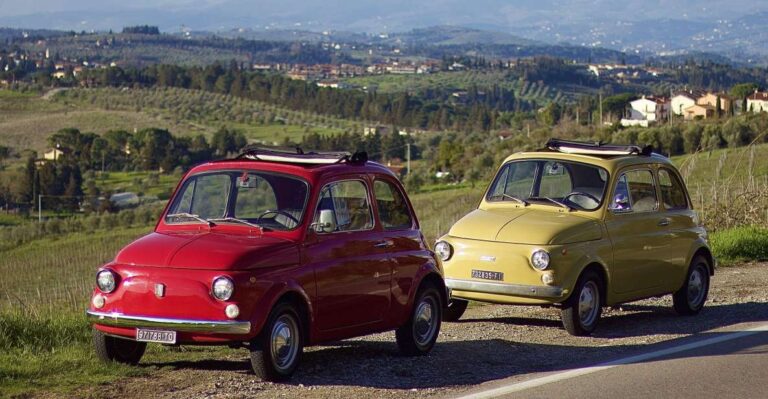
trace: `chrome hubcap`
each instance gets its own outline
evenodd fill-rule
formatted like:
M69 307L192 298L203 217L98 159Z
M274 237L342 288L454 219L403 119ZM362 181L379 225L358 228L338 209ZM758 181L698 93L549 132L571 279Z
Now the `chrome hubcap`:
M299 343L298 338L298 329L296 321L290 315L283 315L278 318L273 327L271 333L271 349L272 355L276 368L281 369L286 369L290 367L296 358Z
M419 345L427 345L432 338L436 330L437 326L435 315L436 313L436 305L433 298L427 297L422 300L418 305L416 309L413 326L414 330L414 338Z
M690 306L695 308L700 304L703 299L705 292L705 279L702 273L701 267L696 267L691 274L689 278L688 284L688 288L687 292L688 300Z
M581 290L579 297L578 309L580 321L583 326L589 326L595 321L599 308L599 302L598 287L594 281L588 281Z

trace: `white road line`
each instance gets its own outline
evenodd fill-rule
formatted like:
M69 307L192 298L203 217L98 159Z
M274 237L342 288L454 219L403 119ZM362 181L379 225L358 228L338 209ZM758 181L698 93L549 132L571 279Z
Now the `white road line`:
M719 343L736 339L762 332L768 331L768 323L749 329L725 333L719 336L638 355L628 357L592 366L567 371L504 386L461 396L459 399L477 399L494 398L499 396L521 391L551 383L589 374L619 366L643 361L689 350L712 345Z

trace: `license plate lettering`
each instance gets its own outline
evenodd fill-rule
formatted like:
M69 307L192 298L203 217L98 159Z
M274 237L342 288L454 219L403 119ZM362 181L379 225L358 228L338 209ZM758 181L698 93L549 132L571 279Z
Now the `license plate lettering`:
M159 330L143 329L137 329L136 338L137 341L148 342L152 342L170 344L176 344L176 332L174 331Z
M490 271L478 270L473 269L471 274L472 278L484 279L488 280L503 281L503 273Z

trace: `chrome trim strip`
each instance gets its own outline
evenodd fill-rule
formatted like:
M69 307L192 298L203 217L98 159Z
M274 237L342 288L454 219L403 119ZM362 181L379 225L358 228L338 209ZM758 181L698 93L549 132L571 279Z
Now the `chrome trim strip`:
M176 319L141 316L132 316L115 313L106 313L87 310L86 315L90 323L108 326L125 327L162 328L177 331L216 334L228 334L239 335L248 334L251 329L251 323L247 321L219 321Z
M469 280L447 279L446 277L445 282L447 287L452 290L495 294L530 297L544 297L548 298L561 297L563 293L563 288L556 286L539 286L511 284L487 282Z

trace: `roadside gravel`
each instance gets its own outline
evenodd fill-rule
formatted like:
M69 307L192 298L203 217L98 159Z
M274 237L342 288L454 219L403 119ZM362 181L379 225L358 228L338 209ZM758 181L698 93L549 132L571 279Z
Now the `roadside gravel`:
M717 270L708 303L699 316L678 317L672 309L671 297L651 299L605 310L599 328L592 337L571 337L560 325L558 309L493 305L472 306L459 323L444 323L438 342L431 354L420 358L401 357L398 353L393 333L383 333L307 349L298 372L288 384L258 383L249 372L246 350L226 350L224 357L203 361L183 360L183 352L177 362L151 365L160 368L149 377L125 379L103 386L86 388L73 396L99 398L123 397L204 398L342 398L417 398L452 396L487 381L510 377L524 377L531 373L564 369L598 362L631 353L653 344L740 322L768 320L768 263L751 263Z

